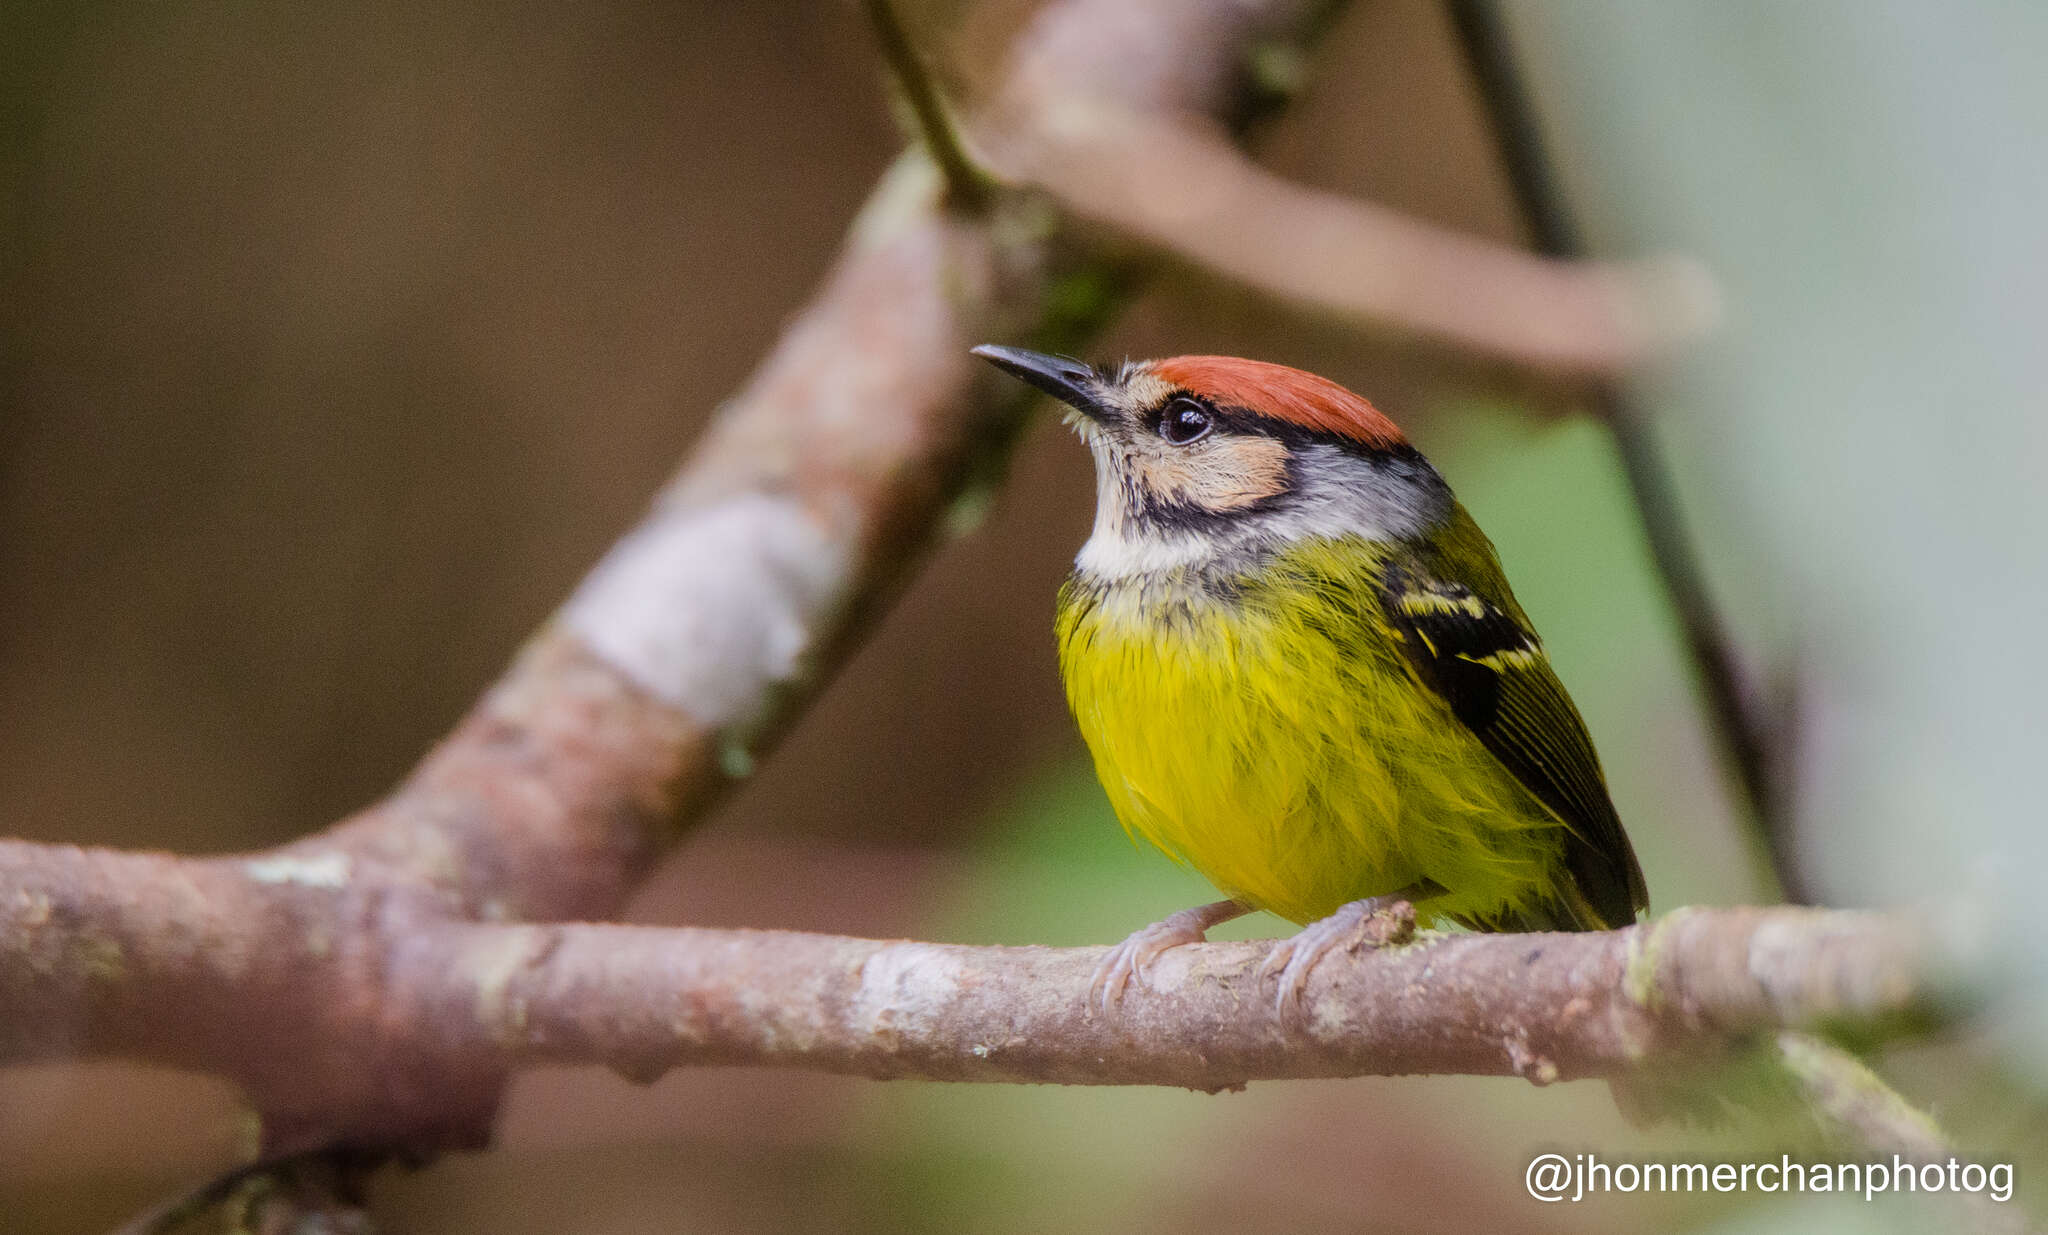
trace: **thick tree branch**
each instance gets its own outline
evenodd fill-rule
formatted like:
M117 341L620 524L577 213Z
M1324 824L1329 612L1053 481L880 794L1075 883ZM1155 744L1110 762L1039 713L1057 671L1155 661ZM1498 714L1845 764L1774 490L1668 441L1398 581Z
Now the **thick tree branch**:
M601 1061L643 1080L675 1065L764 1062L887 1078L1228 1088L1254 1079L1403 1074L1519 1075L1537 1082L1624 1074L1671 1054L1699 1055L1770 1027L1893 1018L1928 999L1919 949L1898 925L1868 914L1759 910L1684 911L1653 925L1600 934L1517 936L1443 935L1328 960L1312 974L1304 1025L1283 1025L1254 974L1268 942L1215 943L1172 950L1158 962L1156 989L1134 991L1114 1016L1091 1009L1086 995L1103 949L1001 948L860 940L779 932L683 931L618 926L474 927L441 936L421 952L430 971L491 975L487 998L465 983L432 982L448 999L427 1012L438 1023L517 1062Z
M683 1064L777 1064L880 1077L1224 1088L1260 1078L1434 1073L1518 1075L1537 1081L1623 1075L1667 1057L1699 1057L1772 1028L1894 1021L1935 1004L1936 948L1899 921L1863 913L1784 909L1687 910L1623 932L1519 936L1449 935L1327 959L1311 977L1304 1025L1283 1026L1252 973L1269 945L1257 941L1176 948L1159 961L1155 990L1134 990L1113 1018L1091 1011L1086 996L1101 949L971 947L800 934L577 924L426 924L408 936L380 970L361 969L339 943L362 928L347 890L309 883L290 896L265 890L273 871L213 867L158 900L133 903L98 898L134 886L129 864L170 860L81 853L74 887L16 897L0 933L30 944L0 957L0 1003L48 1008L54 980L75 1016L61 1040L18 1020L0 1042L0 1060L82 1051L136 1056L230 1075L276 1101L317 1101L330 1111L374 1075L385 1102L410 1116L513 1068L534 1063L602 1063L642 1080ZM429 1087L416 1102L401 1099L407 1084Z

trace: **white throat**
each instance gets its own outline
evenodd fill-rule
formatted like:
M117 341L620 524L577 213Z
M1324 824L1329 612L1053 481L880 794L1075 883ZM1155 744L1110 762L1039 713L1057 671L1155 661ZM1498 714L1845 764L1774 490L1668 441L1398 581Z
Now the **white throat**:
M1361 458L1332 446L1312 445L1296 453L1295 488L1278 507L1232 519L1222 527L1197 529L1160 524L1135 510L1105 435L1091 435L1089 442L1096 461L1097 505L1094 529L1074 560L1078 574L1107 582L1164 574L1231 562L1246 562L1303 540L1352 538L1383 543L1417 537L1448 516L1452 500L1448 489L1430 466L1414 457L1396 461Z

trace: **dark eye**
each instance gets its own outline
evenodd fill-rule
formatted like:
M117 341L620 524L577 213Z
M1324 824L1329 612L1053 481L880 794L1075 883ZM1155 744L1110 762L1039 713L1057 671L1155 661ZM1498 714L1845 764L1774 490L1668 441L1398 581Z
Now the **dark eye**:
M1192 399L1177 398L1167 407L1160 421L1158 432L1168 442L1175 445L1187 445L1199 440L1211 430L1213 422L1210 411Z

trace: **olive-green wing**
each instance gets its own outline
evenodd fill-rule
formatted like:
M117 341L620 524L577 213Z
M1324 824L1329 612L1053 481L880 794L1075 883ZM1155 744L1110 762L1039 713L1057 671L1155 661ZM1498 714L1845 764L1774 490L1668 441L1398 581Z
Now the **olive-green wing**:
M1561 906L1582 929L1628 925L1649 900L1642 874L1605 786L1595 750L1581 718L1516 604L1482 536L1483 560L1472 564L1472 582L1445 576L1456 561L1395 560L1382 574L1381 600L1390 623L1418 676L1448 703L1453 713L1524 786L1550 808L1567 827L1566 864L1586 904Z

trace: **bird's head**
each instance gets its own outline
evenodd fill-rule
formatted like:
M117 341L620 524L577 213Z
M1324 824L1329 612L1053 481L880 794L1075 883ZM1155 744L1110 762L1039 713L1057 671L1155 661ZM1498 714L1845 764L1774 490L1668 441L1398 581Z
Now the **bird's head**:
M1070 405L1068 421L1092 449L1097 466L1098 502L1095 530L1076 563L1084 573L1115 577L1183 567L1235 563L1309 537L1401 540L1427 532L1448 514L1452 502L1447 487L1396 426L1365 399L1326 379L1287 366L1230 357L1186 356L1127 364L1112 372L1063 358L1006 347L982 346L973 353Z

